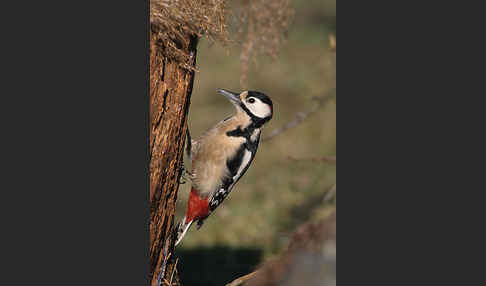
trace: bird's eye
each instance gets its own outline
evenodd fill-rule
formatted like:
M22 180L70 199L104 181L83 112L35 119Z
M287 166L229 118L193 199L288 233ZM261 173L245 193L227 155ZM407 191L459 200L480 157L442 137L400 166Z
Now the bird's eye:
M255 99L253 98L251 98L247 101L250 103L254 103L255 101Z

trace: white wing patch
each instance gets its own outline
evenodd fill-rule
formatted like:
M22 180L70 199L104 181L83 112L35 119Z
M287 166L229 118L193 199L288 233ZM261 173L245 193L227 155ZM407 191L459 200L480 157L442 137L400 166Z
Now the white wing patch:
M249 151L245 149L245 153L242 159L242 162L238 170L236 175L233 177L233 181L236 182L241 176L244 169L246 168L250 161L252 157L252 153Z
M260 129L255 129L252 134L250 138L251 141L254 142L255 142L258 137L258 136L260 133L261 132Z

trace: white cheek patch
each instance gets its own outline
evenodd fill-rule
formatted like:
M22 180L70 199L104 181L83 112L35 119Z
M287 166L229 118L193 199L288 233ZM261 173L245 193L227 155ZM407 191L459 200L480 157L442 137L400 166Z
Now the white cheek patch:
M263 118L267 117L271 115L271 110L269 106L258 99L256 97L254 103L246 103L246 107L251 111L251 113L258 117Z

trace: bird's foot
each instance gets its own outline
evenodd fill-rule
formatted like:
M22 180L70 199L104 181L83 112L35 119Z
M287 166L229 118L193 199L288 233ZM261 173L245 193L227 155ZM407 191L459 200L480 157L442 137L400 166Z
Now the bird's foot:
M182 162L181 166L179 168L179 184L185 184L187 180L185 174L188 173L183 162Z

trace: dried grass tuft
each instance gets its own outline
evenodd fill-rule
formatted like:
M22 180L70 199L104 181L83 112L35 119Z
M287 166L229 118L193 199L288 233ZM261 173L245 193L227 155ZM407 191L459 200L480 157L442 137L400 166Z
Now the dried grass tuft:
M191 37L206 37L211 43L216 41L224 45L231 42L227 29L226 18L228 12L226 8L227 0L150 0L150 20L152 33L156 35L158 42L162 44L165 56L180 63L187 67L192 57L186 50L190 44ZM243 0L234 2L235 8L232 17L236 30L232 38L241 44L242 48L240 55L241 69L240 85L243 89L247 89L247 74L250 61L260 54L265 54L275 59L279 48L284 41L294 12L290 5L290 0Z
M183 64L188 62L191 55L186 51L190 43L190 39L195 37L199 38L204 36L211 41L217 41L224 44L228 43L229 39L225 22L225 0L150 0L150 21L152 33L156 35L157 40L164 48L164 55L169 58Z

